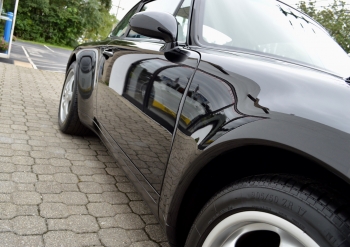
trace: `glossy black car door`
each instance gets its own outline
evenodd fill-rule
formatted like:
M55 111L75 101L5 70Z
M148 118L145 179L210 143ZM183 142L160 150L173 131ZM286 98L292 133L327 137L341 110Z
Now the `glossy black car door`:
M100 76L97 100L98 104L98 121L109 134L129 159L128 166L137 177L154 201L158 199L170 151L178 109L186 88L198 65L199 59L198 53L185 49L183 45L178 47L180 51L185 51L187 58L180 63L170 62L162 50L164 42L157 40L153 40L131 31L124 37L115 39L109 44L105 54L106 60L104 64L103 75ZM182 1L172 1L168 4L164 3L169 1L158 0L153 2L146 3L141 9L142 11L153 10L152 4L158 6L173 6L173 14L178 8ZM183 15L177 18L182 20L182 24L188 24Z

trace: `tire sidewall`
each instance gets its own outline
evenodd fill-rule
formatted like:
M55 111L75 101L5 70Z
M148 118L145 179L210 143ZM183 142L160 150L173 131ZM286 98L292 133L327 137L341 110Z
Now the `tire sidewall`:
M293 195L277 189L258 187L243 187L238 187L233 190L222 193L219 197L217 197L207 205L197 218L186 243L186 246L202 246L208 235L215 227L219 223L226 218L238 212L251 211L258 211L272 214L288 221L302 230L312 238L319 246L326 247L337 246L340 244L339 240L343 237L337 228L319 211L312 206L312 202L308 203Z
M59 106L58 117L58 121L60 129L63 130L67 129L70 126L68 126L73 114L75 114L72 110L74 103L75 105L77 94L76 75L76 62L73 62L67 71L65 79L61 93ZM75 72L74 73L73 92L72 100L68 110L68 113L64 122L61 121L61 116L60 118L61 110L62 96L66 85L67 83L67 78L71 71Z

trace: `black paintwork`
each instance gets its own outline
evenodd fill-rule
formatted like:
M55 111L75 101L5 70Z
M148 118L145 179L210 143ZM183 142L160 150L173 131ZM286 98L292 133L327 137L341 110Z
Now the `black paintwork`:
M154 38L163 40L167 43L175 43L177 36L177 22L173 15L167 13L154 11L147 12L142 12L134 15L130 20L130 28L134 31L142 35Z
M195 33L196 23L192 21L186 46L177 46L171 50L164 50L164 42L146 38L109 38L101 42L85 44L76 48L71 57L70 62L77 61L76 79L79 86L79 116L83 123L98 134L143 196L166 230L170 243L174 246L178 244L179 214L183 199L192 182L210 161L229 151L244 146L260 146L275 147L305 157L336 176L344 182L349 183L350 175L349 167L350 153L350 89L342 77L318 69L257 54L203 47L196 43ZM147 33L154 38L162 37L167 42L175 42L160 35L164 29ZM136 21L144 19L144 14L138 14L132 21L136 27L142 25ZM172 38L176 37L171 23L162 23L170 31ZM197 0L191 16L196 19L196 11L201 1ZM169 22L173 17L166 15ZM135 31L143 31L135 27Z

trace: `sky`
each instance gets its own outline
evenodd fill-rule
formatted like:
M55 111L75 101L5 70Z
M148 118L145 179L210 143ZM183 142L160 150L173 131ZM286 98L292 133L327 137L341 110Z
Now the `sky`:
M135 5L140 1L138 0L113 0L113 7L110 13L117 14L117 9L118 11L117 19L120 20L121 20L128 11ZM316 6L322 7L320 6L326 6L334 1L332 0L317 0ZM301 0L284 0L284 2L292 6L294 6ZM344 1L350 5L350 0L344 0ZM117 6L120 6L119 11L117 7Z

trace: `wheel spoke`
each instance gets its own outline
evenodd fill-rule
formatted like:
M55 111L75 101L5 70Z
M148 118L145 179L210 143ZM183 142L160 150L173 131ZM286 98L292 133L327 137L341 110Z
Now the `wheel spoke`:
M69 112L69 108L73 98L74 78L74 72L72 71L71 70L67 77L64 87L61 97L60 115L61 121L62 122L64 122L65 121L67 117Z
M73 93L71 92L70 91L67 95L68 97L67 98L70 103L72 100Z
M303 245L298 241L290 235L284 231L280 231L282 232L279 232L280 239L280 243L279 247L304 247L304 245Z
M65 102L64 110L65 112L66 117L68 114L68 112L69 108L68 110L69 106L69 103L67 102Z

